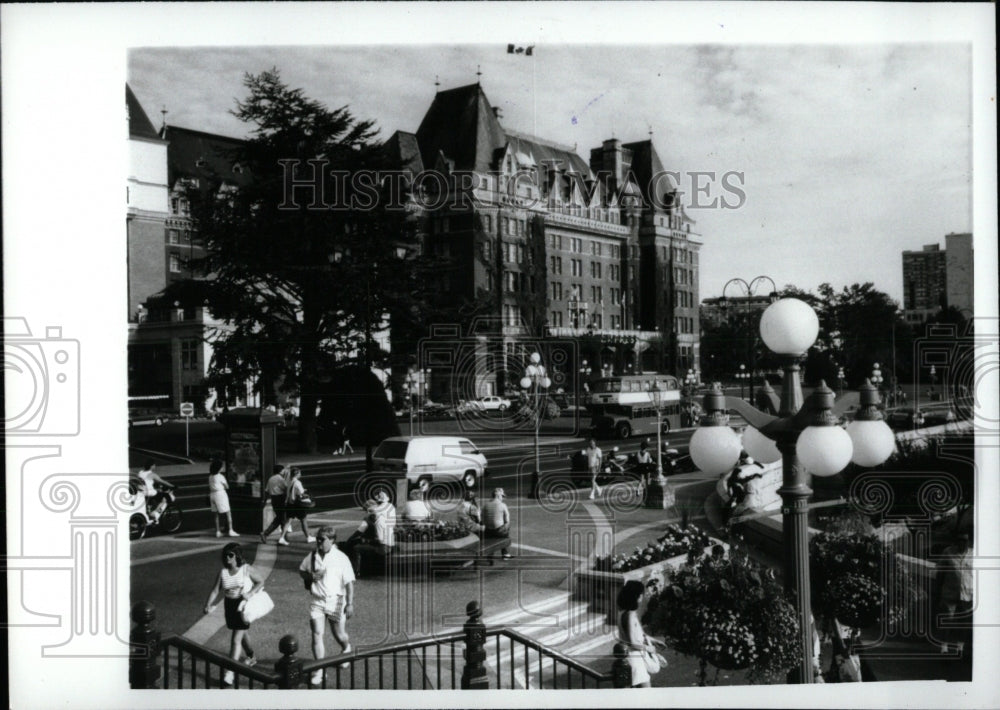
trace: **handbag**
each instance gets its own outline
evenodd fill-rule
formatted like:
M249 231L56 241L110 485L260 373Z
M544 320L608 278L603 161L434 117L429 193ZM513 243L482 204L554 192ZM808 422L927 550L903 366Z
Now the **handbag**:
M308 491L304 490L296 502L297 506L304 509L310 509L315 507L316 505L312 499Z
M243 621L248 624L252 623L270 612L274 607L274 603L271 597L265 591L261 590L256 594L242 602L239 607Z
M643 660L645 664L647 672L651 675L658 673L662 668L668 665L667 660L660 653L646 649L642 653Z

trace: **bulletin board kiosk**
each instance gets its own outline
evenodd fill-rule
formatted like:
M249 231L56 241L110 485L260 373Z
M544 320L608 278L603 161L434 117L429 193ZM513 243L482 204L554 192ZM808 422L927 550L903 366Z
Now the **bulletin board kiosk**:
M264 526L263 516L266 499L264 492L264 483L270 475L277 459L277 428L281 420L277 415L255 408L236 408L225 413L218 418L224 426L226 475L235 530L251 533L260 533Z

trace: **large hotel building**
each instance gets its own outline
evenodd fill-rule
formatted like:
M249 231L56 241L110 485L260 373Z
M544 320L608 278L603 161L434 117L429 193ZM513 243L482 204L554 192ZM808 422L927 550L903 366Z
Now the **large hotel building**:
M593 373L655 371L681 375L699 363L699 238L651 141L625 142L613 138L590 150L589 163L569 147L504 128L480 83L438 92L415 133L396 131L385 144L398 163L415 174L435 172L446 179L424 180L423 250L450 258L455 267L442 272L439 285L448 298L469 301L483 298L494 304L491 331L512 352L522 341L542 337L574 340L580 362L563 363L567 370L579 371L585 359ZM187 228L181 197L183 181L213 174L235 185L246 179L237 166L223 165L220 158L235 139L168 126L155 131L132 92L127 90L133 163L129 186L143 188L143 209L129 204L130 394L168 394L175 405L182 400L211 403L214 395L201 385L212 351L202 336L212 317L202 309L182 309L163 302L163 288L183 275L184 256L196 254L200 247ZM412 362L416 344L391 342L394 363ZM477 380L477 396L494 392L501 383L488 375ZM428 187L445 186L427 200ZM440 398L449 395L438 385L431 385Z

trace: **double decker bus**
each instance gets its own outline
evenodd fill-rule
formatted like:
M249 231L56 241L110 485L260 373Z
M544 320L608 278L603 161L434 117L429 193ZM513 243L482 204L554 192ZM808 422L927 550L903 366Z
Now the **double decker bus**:
M587 404L591 417L591 428L594 435L601 438L615 437L625 439L635 435L656 435L657 410L653 392L655 388L659 390L658 396L662 434L680 426L681 404L681 394L677 378L670 375L648 373L643 374L615 376L598 379L592 382Z

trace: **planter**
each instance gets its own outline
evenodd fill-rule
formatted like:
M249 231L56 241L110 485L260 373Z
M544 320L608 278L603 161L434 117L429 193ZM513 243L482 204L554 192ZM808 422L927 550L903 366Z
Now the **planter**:
M450 540L440 541L433 540L417 542L396 542L394 555L406 556L427 555L432 557L437 554L448 554L467 548L477 547L480 541L479 536L473 532L463 537Z
M616 602L618 593L628 581L635 580L647 585L654 580L662 588L672 572L686 563L689 554L685 553L652 564L625 572L609 572L590 570L591 562L584 563L574 574L574 598L589 602L593 610L608 614L607 624L617 626L617 609ZM711 549L719 544L728 551L728 544L713 539L713 543L703 550L701 557L711 554Z

